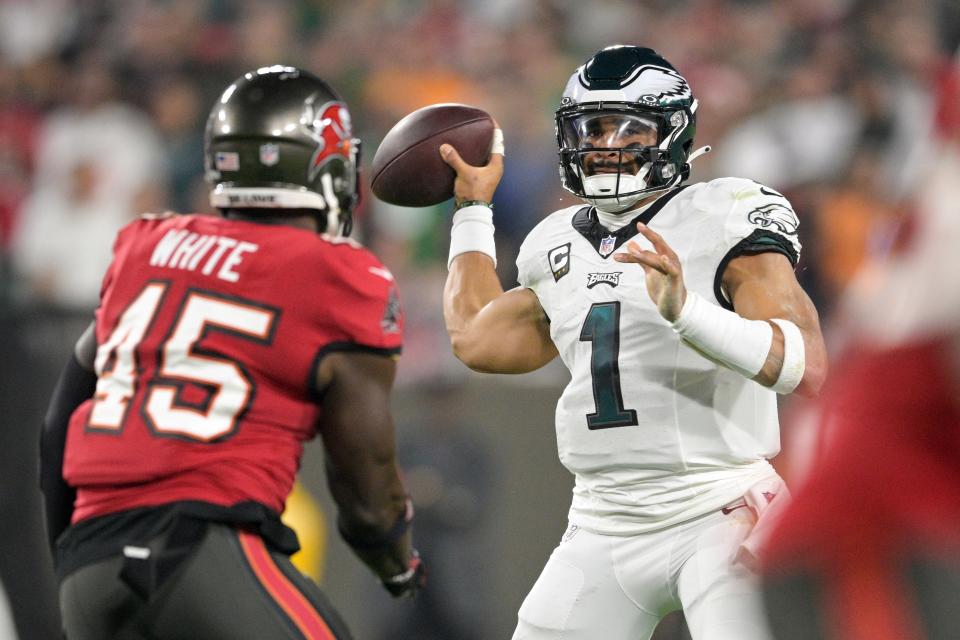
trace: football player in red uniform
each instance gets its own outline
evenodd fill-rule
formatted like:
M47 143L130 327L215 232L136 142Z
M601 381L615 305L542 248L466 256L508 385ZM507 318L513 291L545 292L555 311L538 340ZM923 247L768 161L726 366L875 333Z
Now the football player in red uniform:
M960 305L960 208L960 57L943 79L935 136L926 142L923 186L914 199L909 236L901 248L882 263L864 270L850 289L842 312L850 344L823 399L821 426L822 452L773 530L765 556L767 608L778 640L804 639L883 640L936 640L958 637L956 612L960 611Z
M111 638L196 639L347 638L350 634L317 587L294 568L287 556L298 548L297 536L278 519L298 469L304 443L319 433L324 443L329 487L338 507L339 532L393 595L411 594L423 584L424 569L411 543L412 510L398 472L389 402L404 323L392 275L370 252L347 238L358 193L359 140L353 138L348 108L326 82L297 68L276 66L251 71L226 88L209 115L204 150L212 203L223 215L147 215L119 231L94 320L62 375L46 417L42 438L41 482L57 568L65 633L72 640Z

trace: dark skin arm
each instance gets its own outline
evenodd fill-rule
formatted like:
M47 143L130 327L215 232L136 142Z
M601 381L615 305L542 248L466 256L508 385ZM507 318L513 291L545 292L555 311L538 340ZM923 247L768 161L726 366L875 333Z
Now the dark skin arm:
M739 316L753 320L786 319L797 325L803 337L805 352L805 367L803 377L794 392L809 397L817 396L827 374L827 356L816 309L797 281L789 260L781 254L770 252L736 258L728 263L721 282ZM653 250L644 250L634 241L627 242L627 251L613 255L618 262L639 264L644 270L648 292L663 317L672 323L678 317L686 299L686 290L679 258L659 234L639 222L637 229L653 246ZM753 379L764 386L771 386L776 382L783 364L784 344L783 332L772 322L773 341L763 367Z
M454 355L473 370L488 373L526 373L544 366L559 354L550 336L549 323L537 297L531 290L519 287L504 293L491 258L479 252L466 252L455 257L450 267L443 294L444 319ZM441 156L457 173L454 189L456 201L472 200L490 202L503 173L503 154L493 153L488 164L481 167L472 166L465 162L454 148L445 144L440 149Z
M469 367L477 371L489 373L523 373L535 370L545 365L558 354L549 332L549 324L537 297L531 290L519 287L504 293L489 256L476 252L467 252L456 257L450 267L444 291L444 317L454 354Z
M74 353L78 361L83 367L89 371L94 371L94 366L96 351L98 346L96 341L95 328L95 322L91 323L78 340L74 350Z
M333 498L338 505L341 528L355 538L379 541L391 530L405 511L407 498L399 473L395 455L394 428L389 402L396 369L395 359L381 355L359 352L334 352L323 357L316 372L316 388L321 398L322 413L318 429L324 443L328 484ZM405 572L412 554L411 532L408 528L403 535L380 549L354 549L355 553L382 579Z
M53 551L57 539L70 524L75 498L75 490L64 481L62 472L66 439L70 418L75 409L93 395L97 379L93 371L96 343L94 327L92 323L76 344L74 353L61 374L49 403L40 434L40 454L39 477L49 543Z
M805 349L805 366L803 378L794 392L807 397L815 397L819 393L827 374L827 354L819 323L819 316L813 303L797 281L789 260L780 253L764 253L755 255L738 257L729 263L723 275L723 285L738 314L748 319L763 320L778 318L790 320L800 329ZM783 333L774 323L774 341L763 368L754 379L761 384L769 386L775 382L782 366L783 350Z

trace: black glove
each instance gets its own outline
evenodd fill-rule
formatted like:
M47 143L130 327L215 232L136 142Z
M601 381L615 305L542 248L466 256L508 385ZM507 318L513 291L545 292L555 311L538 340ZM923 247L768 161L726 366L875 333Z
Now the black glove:
M425 588L427 575L426 567L416 550L412 550L411 556L408 561L407 570L399 574L382 579L383 585L394 598L413 597L421 589Z

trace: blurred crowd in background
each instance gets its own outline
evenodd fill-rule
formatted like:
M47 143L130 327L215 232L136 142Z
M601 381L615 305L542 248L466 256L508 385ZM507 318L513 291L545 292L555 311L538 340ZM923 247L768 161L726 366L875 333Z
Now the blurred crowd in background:
M960 3L951 0L361 0L5 0L0 3L0 323L5 344L0 359L0 393L10 426L0 440L31 439L57 372L95 306L115 230L144 211L211 212L203 179L202 138L208 108L228 83L249 69L280 63L302 66L329 81L348 102L367 168L381 138L395 122L414 109L436 102L464 102L486 109L499 121L506 134L506 172L495 202L500 275L506 287L515 285L514 256L526 232L546 214L575 202L558 181L553 115L568 75L595 50L614 43L641 44L658 50L689 80L700 103L697 145L710 144L715 150L695 163L692 181L730 175L755 179L787 194L800 217L804 248L797 275L818 306L829 340L831 312L859 265L889 250L919 178L934 94L960 39ZM409 322L398 383L409 388L438 379L466 379L470 373L450 356L440 308L448 238L449 205L407 210L376 201L366 184L354 235L381 257L397 277ZM33 489L32 458L3 469L6 503Z
M399 118L416 108L436 102L465 102L485 108L502 124L507 136L507 169L495 206L503 283L514 284L513 256L526 231L546 214L569 202L558 181L552 114L567 76L591 53L610 42L642 43L661 51L689 79L701 103L697 142L715 148L695 166L693 180L732 175L760 180L790 196L803 222L805 251L800 276L825 316L864 256L885 250L899 217L898 201L917 177L911 173L917 140L928 126L931 90L949 55L942 43L956 40L958 4L942 0L809 0L601 1L553 0L288 0L134 0L128 1L8 0L0 4L0 246L4 305L86 314L94 306L115 229L143 211L209 212L202 172L202 134L209 105L230 81L248 69L281 62L303 66L331 82L349 102L368 165L380 139ZM445 363L438 294L446 248L448 206L409 211L386 205L365 193L357 235L399 273L411 328L401 383L432 376Z

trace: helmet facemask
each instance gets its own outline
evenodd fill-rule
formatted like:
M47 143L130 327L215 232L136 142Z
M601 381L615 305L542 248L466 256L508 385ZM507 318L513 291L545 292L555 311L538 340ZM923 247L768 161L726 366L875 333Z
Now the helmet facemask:
M352 121L345 104L339 101L332 101L318 106L314 96L306 101L304 112L300 120L301 130L317 144L310 162L308 177L313 189L321 194L328 207L324 210L325 226L320 231L333 236L348 236L352 230L352 213L359 201L360 189L361 141L351 135Z
M691 119L683 108L669 114L640 108L635 105L597 102L580 104L558 110L556 118L562 180L566 188L599 209L612 213L624 212L649 195L677 185L684 177L671 153L671 148L688 127Z

